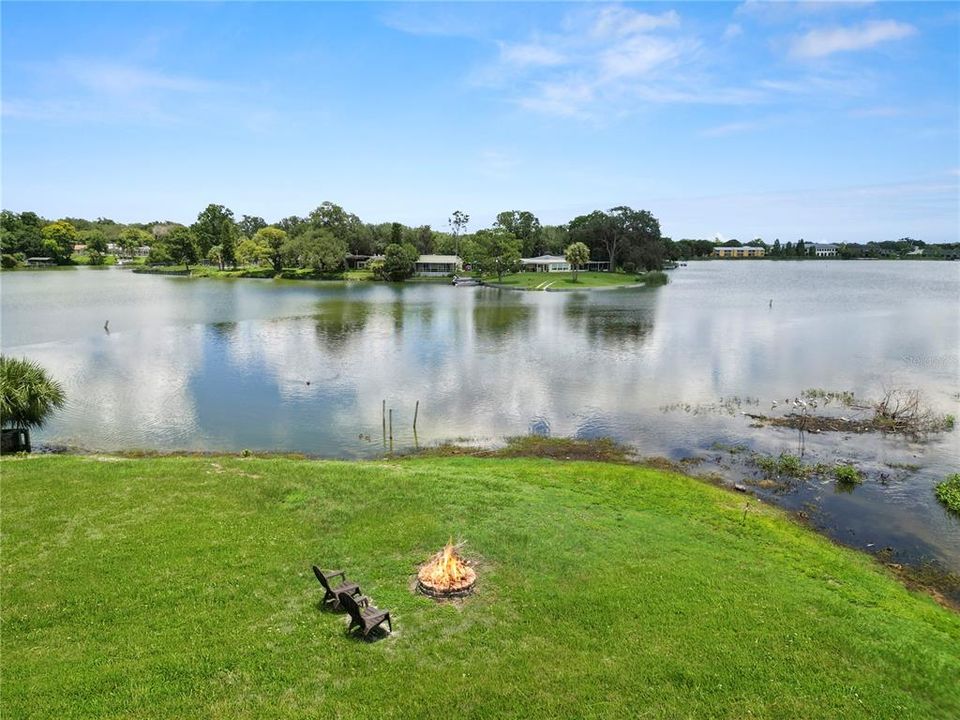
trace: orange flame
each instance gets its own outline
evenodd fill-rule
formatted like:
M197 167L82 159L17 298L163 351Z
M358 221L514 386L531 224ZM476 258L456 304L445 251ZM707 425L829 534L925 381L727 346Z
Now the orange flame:
M455 591L471 585L475 579L475 571L463 561L451 541L427 563L421 568L418 574L418 580L436 590L445 591Z

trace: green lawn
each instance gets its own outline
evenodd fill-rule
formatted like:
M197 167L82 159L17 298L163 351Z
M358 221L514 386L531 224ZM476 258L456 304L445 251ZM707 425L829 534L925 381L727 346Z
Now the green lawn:
M2 460L2 635L0 715L5 718L155 717L268 718L550 717L739 718L960 718L960 616L901 586L869 557L840 547L784 518L782 512L683 476L625 465L528 459L426 458L355 463L226 457L133 459L43 456ZM345 636L345 616L318 610L320 591L309 564L345 568L381 606L393 610L395 633L368 644ZM458 605L437 603L409 591L417 566L451 536L464 541L480 572L476 595Z
M638 285L637 275L615 272L579 272L576 284L572 280L571 273L544 273L522 272L504 276L499 282L495 277L485 279L489 283L525 289L544 289L540 286L549 284L549 290L567 289L582 289L596 287L609 287L625 285Z

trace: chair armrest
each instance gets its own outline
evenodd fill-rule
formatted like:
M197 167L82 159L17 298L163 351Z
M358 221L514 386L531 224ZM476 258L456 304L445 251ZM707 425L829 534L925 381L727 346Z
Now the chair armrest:
M346 580L345 571L341 570L323 570L322 572L326 578L331 579L338 576Z
M355 598L358 606L362 608L370 607L370 598L367 596L362 596L362 595Z

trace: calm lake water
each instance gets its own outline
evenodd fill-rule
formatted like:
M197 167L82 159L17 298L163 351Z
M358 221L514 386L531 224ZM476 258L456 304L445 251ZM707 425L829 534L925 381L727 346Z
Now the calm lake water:
M395 451L451 439L495 443L505 436L532 433L579 437L611 436L636 446L640 454L703 459L693 472L717 471L733 481L756 473L726 447L741 445L764 453L797 452L801 442L795 430L753 427L742 411L762 413L809 388L850 391L870 399L893 387L919 388L936 412L960 415L960 262L754 262L692 263L671 273L672 283L656 289L566 293L524 293L431 284L319 283L248 280L225 281L138 275L117 268L2 273L2 352L39 361L66 385L69 403L34 440L97 449L260 449L342 457L371 457L384 453L380 402L393 409ZM807 509L815 524L850 545L874 549L891 545L900 560L931 559L960 572L960 522L936 503L931 487L960 466L960 430L919 441L901 437L831 433L807 436L802 447L807 461L853 461L867 472L867 481L850 493L839 492L832 480L810 481L787 493L768 491L766 497L792 509ZM411 432L415 404L419 399L418 437Z

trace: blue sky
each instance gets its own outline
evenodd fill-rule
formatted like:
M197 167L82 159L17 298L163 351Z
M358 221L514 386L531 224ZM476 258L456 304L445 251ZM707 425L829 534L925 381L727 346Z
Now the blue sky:
M933 242L956 242L960 225L960 50L960 12L956 3L747 3L545 4L77 3L2 3L2 206L51 216L111 217L119 221L166 219L188 222L210 201L272 221L332 200L370 222L396 221L445 229L448 214L458 208L472 214L471 230L489 225L501 209L529 209L547 223L562 223L581 213L624 204L653 211L669 236L864 242L910 236Z

